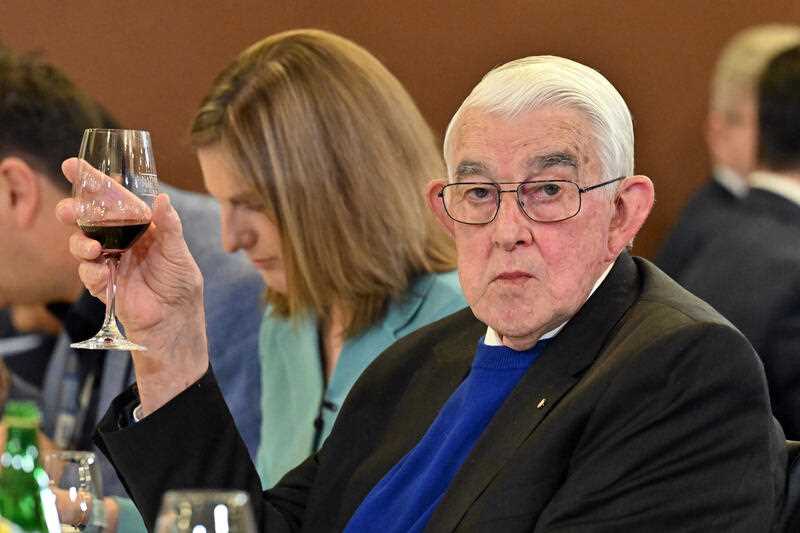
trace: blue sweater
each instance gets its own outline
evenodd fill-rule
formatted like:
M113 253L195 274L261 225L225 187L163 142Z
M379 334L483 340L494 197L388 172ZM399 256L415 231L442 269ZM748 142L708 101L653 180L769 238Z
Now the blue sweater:
M422 531L459 468L502 403L543 349L547 341L541 341L527 351L519 352L504 346L486 346L481 338L468 376L447 401L426 433L416 446L403 457L379 482L364 499L349 522L345 531L350 533L373 531L384 533Z

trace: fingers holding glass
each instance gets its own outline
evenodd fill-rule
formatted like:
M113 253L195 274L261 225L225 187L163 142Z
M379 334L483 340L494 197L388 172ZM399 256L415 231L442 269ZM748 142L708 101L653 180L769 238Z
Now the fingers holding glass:
M107 306L104 322L100 330L92 339L70 345L75 348L141 350L145 348L127 340L118 328L114 311L117 266L121 254L127 251L144 233L150 225L154 201L158 193L158 181L149 133L145 131L130 130L89 129L85 130L78 158L66 160L62 166L66 178L73 183L72 203L62 202L57 211L59 218L68 222L73 218L88 240L73 236L70 241L70 251L79 259L90 261L102 256L108 269L105 300ZM90 278L83 280L93 294L98 294L99 283L95 283L91 276L93 269L82 264L81 268L82 280L84 275ZM97 245L93 241L99 243L100 250L98 255Z

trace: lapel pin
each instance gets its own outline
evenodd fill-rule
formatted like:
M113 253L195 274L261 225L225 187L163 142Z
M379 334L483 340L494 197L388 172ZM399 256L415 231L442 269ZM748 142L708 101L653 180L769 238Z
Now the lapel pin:
M539 409L543 408L546 403L546 398L542 398L538 404L537 407L537 409Z

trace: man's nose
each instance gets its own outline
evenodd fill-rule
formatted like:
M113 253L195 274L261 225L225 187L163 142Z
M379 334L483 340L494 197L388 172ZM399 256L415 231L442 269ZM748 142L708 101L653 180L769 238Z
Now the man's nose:
M495 244L508 251L512 250L516 247L528 245L533 242L532 221L525 215L517 200L516 191L501 191L500 202L497 215L492 223L494 232L493 236Z

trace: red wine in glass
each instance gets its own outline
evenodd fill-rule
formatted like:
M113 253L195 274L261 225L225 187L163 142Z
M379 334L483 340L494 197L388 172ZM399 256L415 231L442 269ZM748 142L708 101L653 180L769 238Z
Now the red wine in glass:
M119 328L115 317L116 281L117 267L121 257L146 231L150 223L155 198L158 193L158 183L154 157L149 133L142 130L98 129L88 129L84 133L78 158L78 177L73 184L73 197L77 210L77 223L86 236L99 242L102 249L102 257L108 268L108 279L106 291L106 311L104 321L98 333L90 339L71 344L72 348L95 349L142 350L147 349L128 340Z
M103 255L119 255L128 250L145 231L149 226L151 222L131 221L103 221L92 224L80 224L79 226L86 236L97 241L101 244Z

